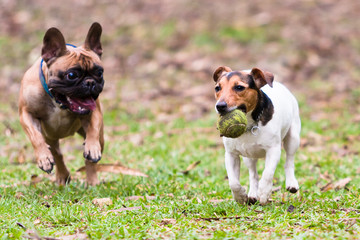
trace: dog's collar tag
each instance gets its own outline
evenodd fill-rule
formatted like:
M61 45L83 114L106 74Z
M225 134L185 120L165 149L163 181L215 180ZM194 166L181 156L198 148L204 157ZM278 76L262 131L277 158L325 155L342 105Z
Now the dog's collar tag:
M260 128L256 125L255 125L251 128L250 132L251 130L252 135L257 136L259 132Z

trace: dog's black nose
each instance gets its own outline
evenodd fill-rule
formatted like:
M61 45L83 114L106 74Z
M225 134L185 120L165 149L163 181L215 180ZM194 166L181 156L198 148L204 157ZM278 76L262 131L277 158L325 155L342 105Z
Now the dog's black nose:
M225 113L227 110L227 103L223 101L222 102L218 102L216 105L216 108L219 113Z
M94 80L92 79L87 79L86 81L86 85L91 88L96 84Z

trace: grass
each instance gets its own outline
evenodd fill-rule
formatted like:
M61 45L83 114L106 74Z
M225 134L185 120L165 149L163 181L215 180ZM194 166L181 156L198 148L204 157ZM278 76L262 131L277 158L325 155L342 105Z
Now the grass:
M21 0L3 9L16 15L4 15L4 26L11 26L8 22L18 24L0 36L0 44L5 51L0 59L4 64L0 69L3 81L0 97L0 239L46 238L69 239L276 239L357 239L360 234L360 143L359 70L354 68L359 59L351 47L359 49L360 44L356 37L356 7L350 16L347 10L356 5L355 0L337 14L330 9L338 9L337 5L328 4L324 14L312 14L315 9L311 3L298 3L291 7L287 2L275 5L269 1L261 2L266 10L233 0L226 4L210 4L206 2L171 1L166 4L125 1L111 2L91 7L85 3L64 2L61 6L34 2L31 8ZM35 165L33 149L19 123L16 102L20 78L27 67L40 52L42 38L46 28L54 25L60 28L69 43L80 44L92 21L100 21L104 28L103 40L106 81L103 97L106 146L101 163L121 164L148 174L148 178L114 173L100 172L101 184L92 188L84 185L84 174L75 171L84 165L82 154L82 139L78 136L67 138L60 144L73 179L69 185L60 187L53 183L54 174L48 176ZM295 171L301 190L294 195L285 191L284 153L275 174L271 202L266 205L240 205L233 201L226 177L224 162L224 148L216 130L216 115L212 109L214 104L205 90L212 84L211 76L212 70L221 65L227 65L237 69L254 66L264 67L285 75L289 88L297 90L302 120L302 145L296 156ZM248 189L248 172L243 163L240 182ZM101 207L93 203L93 199L110 198L111 203ZM182 173L188 166L200 160L198 165L187 174ZM350 182L335 189L336 183L350 177ZM198 114L200 107L203 111L195 121L190 114ZM264 166L264 161L258 161L260 175ZM321 58L321 64L311 60L311 56ZM330 31L326 30L329 23L336 22ZM331 42L343 38L341 44ZM349 21L348 25L341 24L341 20Z
M75 171L83 164L81 148L81 139L77 137L66 139L63 143L66 159L73 159L67 163L75 179L66 187L57 186L39 170L32 160L32 150L17 121L12 122L8 127L1 125L1 132L12 129L11 137L1 137L3 151L17 151L4 146L26 146L26 162L20 165L14 160L10 165L8 156L2 154L0 160L1 171L0 208L0 235L3 239L12 238L22 238L30 234L29 229L36 232L37 236L60 237L84 232L90 239L140 239L174 238L189 239L210 238L214 239L233 238L293 238L298 239L334 238L353 239L359 232L360 195L358 174L360 163L360 157L356 154L348 154L340 158L332 146L337 143L352 145L342 137L359 133L359 126L340 128L333 128L331 124L344 125L352 119L350 114L336 122L330 120L309 121L308 118L312 111L304 107L303 114L303 133L318 131L325 137L328 133L331 138L317 146L305 147L299 151L296 161L296 174L301 186L300 192L293 195L285 191L283 169L284 159L281 160L274 179L274 186L281 189L271 194L272 202L264 206L258 205L248 206L240 205L234 202L227 182L223 156L224 150L215 129L216 116L213 112L200 120L189 122L179 118L165 125L151 120L154 116L149 112L144 110L132 116L119 112L105 112L106 136L107 142L102 163L121 163L146 173L148 178L109 173L99 173L104 183L95 187L85 187L81 178ZM330 181L335 181L351 176L352 180L345 188L323 192L319 188ZM93 204L92 200L98 198L109 198L113 201L110 205L99 207ZM126 136L138 134L144 139L139 146L127 140ZM244 165L241 171L241 184L248 186L248 173ZM186 175L181 172L190 164L201 160L200 164ZM119 123L128 126L127 130L111 131ZM32 184L31 175L37 175L42 178L38 184ZM145 196L136 200L127 200L128 196ZM260 171L263 167L263 161L259 161ZM20 223L29 230L25 230L16 223ZM304 139L311 141L305 134ZM124 207L131 210L121 211ZM307 104L300 102L300 107ZM134 210L130 207L141 207Z

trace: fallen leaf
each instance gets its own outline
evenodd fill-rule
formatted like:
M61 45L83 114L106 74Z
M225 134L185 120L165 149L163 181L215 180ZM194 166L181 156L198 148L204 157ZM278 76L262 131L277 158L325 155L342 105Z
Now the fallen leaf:
M324 192L331 190L334 188L334 184L333 186L332 182L330 182L328 183L322 187L320 187L320 190Z
M172 225L176 223L176 220L171 218L167 218L169 219L162 219L160 223L160 225Z
M182 171L182 173L186 175L187 174L188 174L190 170L194 169L195 167L201 163L201 161L197 161L193 163L188 166L185 171Z
M97 198L99 199L94 199L93 198L92 203L95 205L99 207L103 207L103 206L107 205L107 206L112 204L112 200L109 198Z
M146 197L142 196L128 196L130 197L126 197L125 200L125 201L134 200L144 199ZM157 198L154 196L146 196L147 201L148 200L153 200Z
M63 237L59 237L59 239L64 240L84 240L89 239L86 233L75 233L77 234L62 236Z
M324 192L326 191L333 190L331 189L339 190L343 188L345 188L345 187L352 179L348 177L348 178L343 179L339 180L338 181L334 183L330 182L328 183L324 186L319 189Z
M39 240L44 239L39 235L33 230L29 229L27 229L22 236L23 238L32 239L33 239Z
M128 168L118 164L97 164L96 167L96 171L99 172L122 173L120 174L136 176L148 177L149 176L145 174L136 169L134 169ZM81 172L85 171L85 165L77 170L77 172Z
M349 176L348 178L342 179L338 181L335 183L334 184L334 189L337 190L344 188L345 188L345 186L352 180Z

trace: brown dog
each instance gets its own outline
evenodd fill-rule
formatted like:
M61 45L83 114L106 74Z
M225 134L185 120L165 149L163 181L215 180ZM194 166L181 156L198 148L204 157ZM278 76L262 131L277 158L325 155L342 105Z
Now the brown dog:
M93 23L88 32L84 45L80 47L67 45L61 32L55 28L49 28L43 39L42 56L25 74L22 80L19 99L19 112L21 124L33 146L39 168L48 173L52 171L54 165L56 165L56 182L62 186L70 181L70 174L64 163L63 157L59 148L59 139L72 135L76 132L84 137L84 152L87 180L87 184L94 185L99 183L96 172L96 163L100 160L104 144L103 131L103 120L101 108L98 97L102 90L104 84L102 63L100 59L102 52L100 40L102 29L100 23Z

